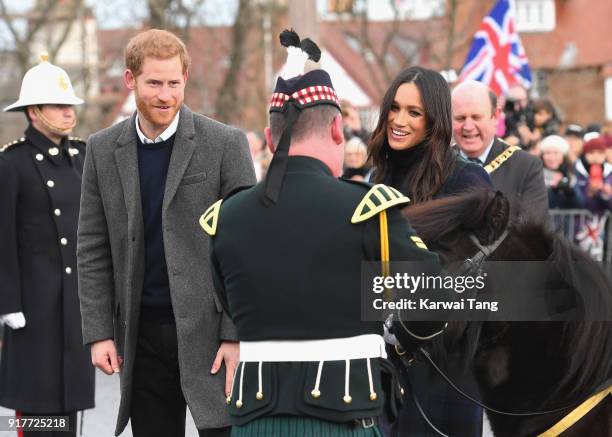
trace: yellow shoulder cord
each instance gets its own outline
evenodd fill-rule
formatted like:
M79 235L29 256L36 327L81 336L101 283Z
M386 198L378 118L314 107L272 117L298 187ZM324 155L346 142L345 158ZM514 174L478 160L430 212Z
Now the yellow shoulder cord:
M379 213L380 237L381 259L381 272L383 277L387 277L390 273L389 260L389 245L388 226L386 210L384 210ZM386 300L390 300L391 295L389 290L385 288L384 293Z
M592 396L581 404L553 426L543 433L538 435L538 437L556 437L571 427L586 415L590 411L607 397L607 396L612 394L612 386L611 386Z
M521 148L517 146L510 146L501 153L487 165L483 168L490 174L498 168L507 160L518 150Z

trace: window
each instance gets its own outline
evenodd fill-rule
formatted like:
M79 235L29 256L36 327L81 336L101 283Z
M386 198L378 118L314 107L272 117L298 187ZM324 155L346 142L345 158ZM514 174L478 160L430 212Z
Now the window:
M348 17L352 14L360 14L365 12L369 20L374 21L388 21L392 20L396 17L401 20L426 20L437 17L442 17L445 13L446 0L318 0L317 4L322 17L327 20L337 20L344 16Z
M515 0L515 10L517 32L545 32L554 30L556 21L555 6L554 0Z
M398 0L396 3L401 18L405 19L420 20L427 20L436 17L443 16L445 12L445 1L439 0Z
M361 42L357 38L347 33L343 33L347 43L351 49L357 53L362 54L363 50L363 55L365 60L369 63L375 63L375 57L373 53L368 49L362 46Z
M607 77L605 80L605 106L606 120L612 121L612 77Z
M529 92L531 98L537 98L548 95L549 89L549 73L544 70L534 70L533 73L533 80L531 88Z
M419 45L413 40L408 38L401 35L396 35L394 38L395 45L409 63L413 63L416 61L416 57L419 53Z
M347 33L343 33L347 43L352 50L356 52L361 52L361 43L358 39L351 35Z
M354 0L327 0L327 11L330 13L334 13L338 14L345 13L352 13L354 10Z

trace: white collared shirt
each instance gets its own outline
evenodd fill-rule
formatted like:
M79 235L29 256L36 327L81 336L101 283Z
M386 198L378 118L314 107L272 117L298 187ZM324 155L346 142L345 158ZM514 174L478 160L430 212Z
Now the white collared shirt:
M489 154L495 139L494 137L493 139L489 145L484 151L482 154L477 157L481 162L484 165ZM461 156L469 160L470 158L466 155L462 149L458 147Z
M160 142L165 141L173 135L175 134L178 126L180 112L177 113L174 119L166 129L157 137L153 140L149 139L141 130L139 126L139 114L137 113L135 122L137 134L140 140L143 144L152 143L156 143Z

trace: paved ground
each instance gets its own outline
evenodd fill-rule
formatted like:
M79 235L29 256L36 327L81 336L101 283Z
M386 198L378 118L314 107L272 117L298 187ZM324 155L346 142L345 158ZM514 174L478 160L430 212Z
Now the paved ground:
M96 371L96 408L85 412L83 424L83 437L113 437L119 402L119 375L108 376L99 371ZM192 418L187 409L186 437L197 437L197 431ZM493 437L488 422L485 416L485 423L483 437ZM13 416L13 411L0 407L0 416ZM132 437L130 424L126 429L119 437ZM0 437L15 437L15 432L6 432L0 431ZM2 327L0 324L0 351L1 349Z
M86 411L84 415L83 432L83 437L113 437L114 431L119 402L119 375L108 376L97 370L96 375L96 408ZM186 437L197 437L197 431L190 414L187 410L187 416ZM129 424L126 430L119 436L124 437L133 437ZM0 416L13 415L12 411L0 407ZM14 437L15 433L4 432L0 431L0 437L9 436Z
M87 410L84 416L83 437L112 437L114 430L119 401L119 375L108 376L97 370L96 377L96 408L92 410ZM197 437L197 431L188 410L187 415L186 437ZM12 411L0 407L0 416L4 416L13 415ZM120 437L132 437L131 429L129 425ZM9 436L13 437L15 433L4 432L0 431L0 437ZM492 437L490 430L486 429L482 437ZM489 427L485 418L485 428Z

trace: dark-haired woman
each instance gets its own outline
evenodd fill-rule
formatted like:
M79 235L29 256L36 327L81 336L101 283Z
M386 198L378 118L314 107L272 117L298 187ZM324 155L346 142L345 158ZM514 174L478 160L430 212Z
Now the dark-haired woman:
M411 67L399 73L385 94L381 105L379 121L368 145L369 156L375 169L372 181L393 186L411 198L412 202L417 203L452 194L483 184L491 186L490 178L481 166L467 161L451 148L452 126L450 91L444 78L438 72L420 67Z
M435 71L419 67L409 67L396 77L385 94L381 105L379 121L368 145L369 155L375 170L371 181L389 185L403 192L415 203L458 193L480 185L492 187L488 173L479 165L465 160L451 147L452 127L450 90L444 78ZM482 413L481 409L462 399L457 393L450 391L437 375L433 374L425 362L416 362L401 376L409 378L413 390L431 421L441 430L450 436L480 436L482 432ZM410 399L405 400L400 416L393 428L392 435L422 436L434 433L421 416ZM460 376L458 361L450 358L443 368L463 387L475 394L475 383Z

